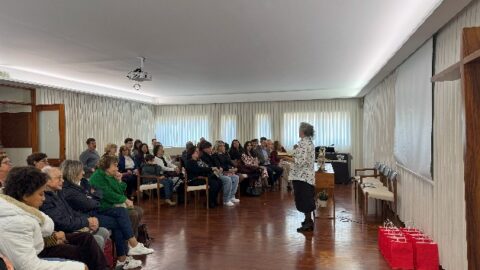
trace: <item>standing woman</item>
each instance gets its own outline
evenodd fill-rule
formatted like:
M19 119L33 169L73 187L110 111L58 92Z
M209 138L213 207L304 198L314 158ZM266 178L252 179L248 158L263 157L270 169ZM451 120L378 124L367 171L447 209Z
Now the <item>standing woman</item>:
M298 232L313 231L314 225L312 218L312 213L315 209L315 170L314 172L315 154L314 145L312 141L312 138L314 134L314 129L312 125L302 122L299 128L299 133L300 141L298 142L298 146L294 151L292 158L288 158L293 164L290 171L289 180L292 181L293 185L295 200L297 210L305 214L305 219L301 227L297 229Z

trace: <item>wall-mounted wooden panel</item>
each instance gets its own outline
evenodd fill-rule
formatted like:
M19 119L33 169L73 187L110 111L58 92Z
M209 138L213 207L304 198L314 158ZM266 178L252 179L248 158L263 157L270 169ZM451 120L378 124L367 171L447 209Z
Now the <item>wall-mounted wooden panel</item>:
M32 113L0 113L0 140L5 148L27 148L32 147L31 139L32 133L31 120L32 122Z

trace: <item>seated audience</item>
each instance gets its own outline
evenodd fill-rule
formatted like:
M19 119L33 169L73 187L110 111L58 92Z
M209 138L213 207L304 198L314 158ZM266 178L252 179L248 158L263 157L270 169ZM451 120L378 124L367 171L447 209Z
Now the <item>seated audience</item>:
M236 190L238 186L238 178L232 178L228 176L224 175L223 169L220 165L215 159L212 155L212 146L210 142L206 141L200 144L200 156L201 160L211 167L214 171L214 173L217 177L222 183L221 185L223 188L223 204L227 206L234 206L234 203L232 201L232 195L234 199L234 197Z
M273 186L282 175L283 174L283 170L280 166L271 164L270 161L270 148L268 147L269 143L269 139L268 141L265 137L261 137L261 144L259 150L260 151L257 151L259 162L260 165L265 167L267 170L269 177L269 182L268 180L269 185Z
M184 167L188 159L188 152L190 148L194 147L194 146L193 142L189 141L186 143L186 147L185 149L182 153L181 157L181 161L183 165L182 166ZM156 156L155 149L153 154Z
M43 204L47 176L39 170L33 167L16 167L11 170L5 183L4 194L0 194L0 233L1 237L0 246L0 253L8 257L12 262L15 269L20 270L82 270L87 268L83 263L72 261L48 260L40 259L41 257L50 258L62 258L85 262L89 269L106 269L106 261L104 255L91 235L87 233L66 234L53 231L53 221L37 209ZM51 247L45 247L45 239L47 243Z
M225 201L233 203L238 203L241 201L235 197L235 193L236 194L239 182L239 177L236 173L237 169L230 158L230 157L226 151L223 141L216 141L213 151L214 154L212 155L217 164L219 165L223 172L223 177L230 178L230 182L226 181L227 184L223 183L224 197L224 204ZM230 186L230 189L227 188Z
M33 153L27 157L26 161L29 166L33 166L41 170L46 166L48 166L48 158L46 154L45 153L35 152L37 153Z
M152 253L152 249L145 248L142 244L138 242L133 233L131 222L130 222L127 209L123 207L115 207L107 209L100 209L100 203L102 196L102 192L96 190L89 185L88 181L83 176L82 164L78 161L72 160L65 160L61 165L61 169L65 183L64 181L63 191L67 202L74 210L97 218L101 227L104 227L112 231L118 261L117 266L121 266L125 269L133 269L141 266L141 261L133 259L130 255L144 255ZM127 242L131 248L129 251ZM127 251L129 256L127 258Z
M126 183L122 182L121 175L118 171L118 161L117 157L105 156L99 160L98 168L94 173L90 179L90 184L92 187L102 191L103 196L100 200L100 209L103 210L115 207L126 207L128 211L135 237L138 237L138 228L143 216L143 209L138 206L134 206L132 201L125 196L125 192L127 187Z
M143 143L140 147L140 151L135 155L135 161L139 168L141 168L145 163L145 156L148 154L150 154L149 149L147 144Z
M96 166L100 157L97 151L96 150L96 140L93 138L88 138L86 142L87 146L87 149L80 155L79 159L82 163L84 167L85 175L86 178L88 179L96 169Z
M5 152L1 152L3 153L0 153L0 191L3 187L8 174L12 167L12 163L9 158Z
M244 152L242 147L240 143L237 139L234 139L231 143L231 147L228 152L231 159L231 160L236 161L240 161L242 153Z
M90 232L92 233L100 248L103 250L106 241L109 237L109 231L103 227L99 227L98 218L73 210L65 199L62 189L63 183L64 182L61 171L57 168L47 166L42 171L48 175L45 193L45 200L40 210L49 216L54 222L55 226L55 230L70 233L81 231L86 232Z
M145 158L146 163L142 166L142 175L149 176L162 176L163 178L161 182L163 186L160 196L165 199L165 202L171 206L175 206L177 204L172 201L174 182L169 178L165 178L161 167L155 163L155 158L152 154L147 154ZM149 178L143 179L142 177L142 184L158 183L156 179L147 179Z
M133 159L133 139L131 138L126 138L123 142L123 143L128 149L129 151L130 149L130 154L132 157ZM140 143L141 145L141 142Z
M112 143L108 143L105 148L104 150L104 154L102 155L106 155L115 156L117 155L117 152L118 148L116 144Z
M268 140L268 147L270 151L270 163L275 166L280 166L283 170L282 177L281 181L285 182L287 185L287 189L290 190L292 189L291 183L292 182L288 180L288 176L290 169L290 163L284 160L280 157L279 157L278 153L284 153L286 152L282 145L281 145L279 141L276 141L272 143L271 140Z
M243 185L247 194L250 195L255 195L253 196L259 195L253 193L256 186L261 186L260 178L268 178L268 174L266 169L259 166L259 162L255 155L253 151L253 145L251 141L247 141L244 146L244 153L242 154L241 161L238 168L240 173L247 174L248 178L246 179L249 181L244 181L241 183L249 183Z
M118 170L122 175L122 181L126 182L127 187L126 192L128 197L133 199L133 194L137 187L137 176L139 167L132 157L130 151L127 146L121 146L119 151Z
M141 152L141 148L142 144L143 144L141 140L137 139L133 144L133 149L130 148L132 147L127 147L129 148L131 152L132 158L137 158L137 155ZM125 142L125 145L127 145L127 142ZM129 138L128 138L126 139L131 139ZM132 140L133 142L133 139Z
M195 146L189 149L187 164L186 162L186 168L188 180L188 185L191 186L205 185L205 179L199 179L199 177L208 177L209 193L209 201L208 203L210 208L215 208L217 204L216 201L219 191L221 187L221 182L219 182L217 178L213 172L213 169L200 159L198 150Z
M154 148L154 153L153 153L155 157L154 162L161 167L163 174L168 177L179 177L181 176L179 168L169 160L170 159L165 158L165 154L163 146L159 145Z

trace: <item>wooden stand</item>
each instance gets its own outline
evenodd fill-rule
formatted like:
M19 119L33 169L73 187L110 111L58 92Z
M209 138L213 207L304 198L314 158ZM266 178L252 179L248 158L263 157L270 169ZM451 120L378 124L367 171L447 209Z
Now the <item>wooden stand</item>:
M432 82L451 81L461 79L465 108L466 140L464 162L464 172L467 232L468 270L480 270L480 228L480 127L480 27L474 27L472 28L464 28L460 61L432 77Z
M325 166L326 171L320 171L318 166L316 166L315 171L315 194L316 194L315 198L317 199L319 193L323 190L327 190L329 198L328 199L327 208L332 207L333 209L333 214L334 215L327 217L331 219L335 219L335 195L334 197L335 180L333 168L330 163L326 163ZM317 213L316 216L318 218L320 217ZM318 208L316 211L318 212Z

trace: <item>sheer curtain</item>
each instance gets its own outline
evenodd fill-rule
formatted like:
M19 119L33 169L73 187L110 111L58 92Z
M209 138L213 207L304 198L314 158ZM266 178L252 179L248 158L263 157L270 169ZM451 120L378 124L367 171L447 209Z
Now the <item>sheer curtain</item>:
M227 114L229 115L223 115L221 116L220 129L220 136L218 139L222 140L230 144L233 139L235 139L237 135L237 116L232 114Z
M255 138L262 138L260 137L272 138L272 122L270 114L264 113L260 114L256 114L255 117Z
M157 140L167 147L183 147L187 141L197 142L201 137L210 138L209 133L209 120L207 115L182 115L174 118L170 116L161 116L157 119L156 132L156 136Z
M352 141L351 118L350 114L346 112L302 112L300 113L284 113L284 117L283 140L286 147L291 148L298 140L298 127L301 122L306 122L312 124L316 130L314 138L314 145L327 146L334 145L337 151L342 152L351 152L352 148Z

